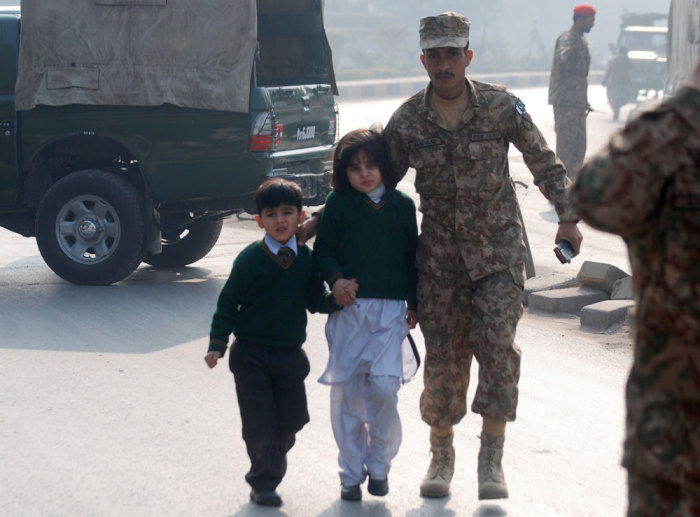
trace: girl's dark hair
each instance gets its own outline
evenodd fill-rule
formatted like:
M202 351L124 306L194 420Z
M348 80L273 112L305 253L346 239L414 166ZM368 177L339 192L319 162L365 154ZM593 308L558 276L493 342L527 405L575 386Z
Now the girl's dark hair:
M388 149L384 138L380 131L375 129L356 129L344 135L336 145L333 155L333 173L331 183L333 189L339 191L351 188L347 173L348 165L358 151L364 150L368 158L374 161L378 165L384 184L388 189L396 187L398 179L390 163Z
M300 186L293 182L282 178L271 178L262 183L258 188L255 195L255 203L258 214L261 215L264 208L274 208L284 204L292 205L296 206L299 212L301 212L303 199L303 194Z

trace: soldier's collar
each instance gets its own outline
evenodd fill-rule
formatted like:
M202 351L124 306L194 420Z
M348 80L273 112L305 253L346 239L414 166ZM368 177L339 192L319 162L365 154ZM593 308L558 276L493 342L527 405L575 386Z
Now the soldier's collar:
M479 107L479 97L478 91L475 87L473 83L469 78L465 77L467 93L468 105L471 105L475 107ZM425 89L423 94L422 105L426 110L430 110L430 104L429 100L431 95L433 95L433 86L430 82Z

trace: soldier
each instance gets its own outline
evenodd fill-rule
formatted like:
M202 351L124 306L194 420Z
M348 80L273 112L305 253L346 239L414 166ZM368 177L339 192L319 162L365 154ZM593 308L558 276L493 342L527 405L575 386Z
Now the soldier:
M410 166L416 169L415 183L423 216L416 261L419 270L418 309L426 346L424 388L420 403L422 419L430 425L431 464L419 490L424 497L446 497L454 469L453 427L467 414L466 399L472 356L479 362L479 381L471 410L484 417L478 459L479 499L509 497L501 463L506 422L516 420L521 351L514 342L516 326L522 314L525 252L515 190L508 171L508 144L513 143L521 152L542 193L554 203L560 222L555 242L566 237L578 254L581 238L565 189L569 183L564 168L535 126L523 103L501 86L466 79L465 72L474 55L469 48L469 20L462 15L450 12L420 20L421 61L431 80L427 87L403 103L392 116L385 131L393 166L402 177Z
M688 85L684 86L658 108L641 116L612 138L608 146L582 168L572 194L581 217L593 227L620 235L628 244L637 304L634 359L626 389L627 414L623 464L628 470L629 516L700 516L700 327L700 54Z
M622 106L632 101L636 98L636 89L633 84L633 65L628 56L628 49L622 46L608 64L601 84L606 87L607 98L613 110L613 120L619 120L619 113Z
M587 99L587 80L590 63L590 55L584 33L589 33L595 22L595 10L591 5L581 4L574 8L573 26L559 36L555 45L549 85L549 104L553 105L556 139L556 154L562 161L570 178L574 178L584 159L586 148L586 117L591 108Z

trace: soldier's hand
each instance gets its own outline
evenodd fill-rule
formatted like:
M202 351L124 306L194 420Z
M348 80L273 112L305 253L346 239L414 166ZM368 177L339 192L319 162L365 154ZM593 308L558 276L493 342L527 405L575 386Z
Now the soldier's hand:
M555 244L558 244L561 239L565 239L570 242L574 250L574 256L578 256L582 240L582 235L579 230L576 223L569 222L567 223L560 223L555 239Z
M298 245L302 246L307 243L307 241L314 237L318 232L320 225L320 212L307 218L299 225L295 234L297 238Z
M407 313L406 318L410 329L415 329L416 326L418 322L417 312L413 310L407 310Z

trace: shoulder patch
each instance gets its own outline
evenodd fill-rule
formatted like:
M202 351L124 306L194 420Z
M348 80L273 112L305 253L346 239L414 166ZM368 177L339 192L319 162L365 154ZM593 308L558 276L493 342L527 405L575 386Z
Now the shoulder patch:
M525 105L520 98L516 99L515 108L516 111L521 118L522 122L524 128L528 130L532 130L533 126L532 120L530 116L525 109Z

